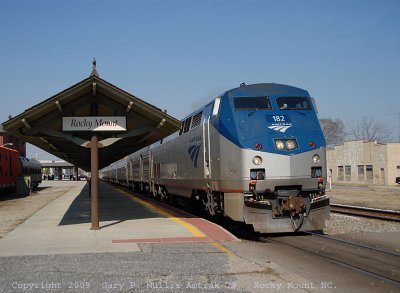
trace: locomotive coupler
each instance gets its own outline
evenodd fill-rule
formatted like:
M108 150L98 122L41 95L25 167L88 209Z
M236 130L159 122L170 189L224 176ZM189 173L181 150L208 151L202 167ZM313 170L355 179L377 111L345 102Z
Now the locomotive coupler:
M298 215L304 213L305 207L304 199L300 196L298 190L278 190L276 200L272 202L272 207L273 215L276 217L288 216L293 215Z

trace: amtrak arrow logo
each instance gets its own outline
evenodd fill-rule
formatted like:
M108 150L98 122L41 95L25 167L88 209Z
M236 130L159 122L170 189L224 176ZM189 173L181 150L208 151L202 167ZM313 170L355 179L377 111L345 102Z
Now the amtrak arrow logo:
M268 128L278 132L283 132L281 133L287 132L285 131L291 127L293 126L291 125L272 125L274 126L269 126Z
M198 158L200 148L201 144L197 146L195 145L193 145L188 148L188 152L191 159L193 163L195 168L197 168Z

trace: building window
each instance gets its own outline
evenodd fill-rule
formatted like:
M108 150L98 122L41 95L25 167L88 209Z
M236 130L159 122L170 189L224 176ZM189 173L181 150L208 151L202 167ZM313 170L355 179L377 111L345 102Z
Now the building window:
M344 179L344 173L343 175L344 171L343 173L344 169L343 166L338 166L338 181L343 181Z
M365 180L365 170L364 165L360 165L356 166L358 167L358 180Z
M346 166L345 167L345 180L347 181L351 181L351 167L352 166L348 165Z
M373 166L371 165L366 165L366 179L369 181L373 181Z

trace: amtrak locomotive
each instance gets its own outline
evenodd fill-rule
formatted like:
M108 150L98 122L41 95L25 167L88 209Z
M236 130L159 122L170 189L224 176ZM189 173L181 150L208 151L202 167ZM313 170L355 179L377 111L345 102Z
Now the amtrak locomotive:
M325 140L316 113L315 103L307 91L287 85L263 83L263 84L244 85L226 92L184 119L180 132L172 135L163 141L134 153L104 169L102 175L104 179L126 185L137 191L147 191L159 198L171 203L184 198L190 200L212 215L221 214L234 220L253 225L254 230L262 233L318 230L323 228L330 212L329 197L325 196L326 173L326 149Z

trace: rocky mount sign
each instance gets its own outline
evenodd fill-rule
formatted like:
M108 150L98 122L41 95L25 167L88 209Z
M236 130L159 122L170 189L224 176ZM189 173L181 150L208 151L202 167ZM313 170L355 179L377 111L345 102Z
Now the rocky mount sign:
M126 131L126 116L89 116L87 117L63 117L62 119L63 127L63 131L94 131L92 132L101 131Z

